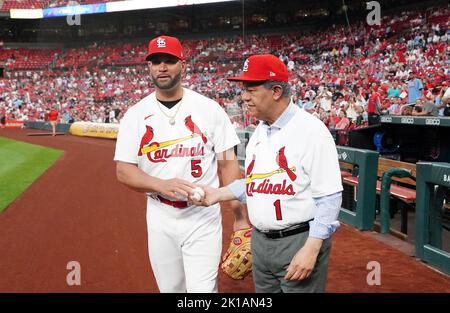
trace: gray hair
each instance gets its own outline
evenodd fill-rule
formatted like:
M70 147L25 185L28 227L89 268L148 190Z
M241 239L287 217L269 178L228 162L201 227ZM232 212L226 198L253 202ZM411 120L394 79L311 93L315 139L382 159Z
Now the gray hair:
M264 88L268 89L269 90L273 88L275 86L280 86L282 89L282 96L285 97L289 97L291 93L289 83L285 82L282 82L269 80L263 84Z

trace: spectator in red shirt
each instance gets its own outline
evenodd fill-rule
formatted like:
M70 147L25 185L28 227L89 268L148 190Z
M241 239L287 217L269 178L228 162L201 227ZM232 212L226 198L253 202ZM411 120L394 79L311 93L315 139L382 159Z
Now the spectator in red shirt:
M58 122L59 112L60 111L55 108L57 107L54 107L54 109L50 111L50 112L48 115L49 120L52 127L52 135L55 136L56 134L56 126Z
M379 124L380 118L380 109L382 101L381 98L380 94L378 92L378 88L375 86L372 87L372 92L369 98L367 107L368 119L369 125Z

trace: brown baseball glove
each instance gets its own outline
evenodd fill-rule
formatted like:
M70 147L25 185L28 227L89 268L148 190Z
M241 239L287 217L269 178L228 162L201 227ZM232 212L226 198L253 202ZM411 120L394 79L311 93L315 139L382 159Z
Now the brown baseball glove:
M252 270L251 238L251 234L252 228L248 228L234 232L231 236L231 242L227 251L222 259L221 267L222 271L230 277L236 280L242 279L248 275Z

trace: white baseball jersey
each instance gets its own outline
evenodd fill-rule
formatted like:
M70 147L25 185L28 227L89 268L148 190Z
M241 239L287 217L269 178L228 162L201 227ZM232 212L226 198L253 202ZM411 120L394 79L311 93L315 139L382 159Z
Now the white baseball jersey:
M157 101L154 92L128 110L120 124L114 160L137 164L140 169L150 175L164 179L179 178L196 183L219 187L217 171L218 166L216 154L226 151L240 142L226 113L216 102L188 89L183 89L183 98L176 106L169 110ZM217 278L222 246L222 224L219 204L207 208L195 206L184 208L177 208L163 203L154 195L147 196L147 215L148 249L154 275L161 292L217 292ZM174 124L169 123L172 117L176 120ZM168 199L177 201L181 199Z
M216 153L221 153L237 145L240 141L225 111L214 101L188 89L183 88L184 94L182 99L176 106L169 110L157 101L155 93L150 94L128 110L121 121L118 135L114 160L137 164L139 168L148 174L163 179L180 178L191 182L218 187L217 162ZM170 125L168 116L174 116L175 124ZM157 201L149 197L150 202ZM164 110L165 114L160 111Z
M282 229L314 218L316 208L314 198L343 191L336 148L331 134L323 123L308 113L295 107L296 113L281 130L269 137L260 123L248 143L246 151L246 195L250 221L257 228L261 230L273 230Z

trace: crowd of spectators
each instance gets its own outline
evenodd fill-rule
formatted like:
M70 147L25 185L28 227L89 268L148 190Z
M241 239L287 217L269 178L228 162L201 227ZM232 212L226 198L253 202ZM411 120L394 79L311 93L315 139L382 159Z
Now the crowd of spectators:
M273 53L286 63L290 71L290 79L293 102L323 121L329 128L343 130L366 126L377 121L382 114L401 115L423 115L444 116L447 111L443 98L448 89L450 71L449 24L450 11L447 6L422 12L404 12L384 18L381 27L370 27L361 22L350 27L334 25L320 32L283 34L266 36L260 35L250 35L244 41L242 37L230 37L185 41L188 64L184 82L186 86L218 101L228 113L237 128L255 127L257 121L252 120L241 100L239 85L229 83L226 78L240 71L244 59L251 54L262 53ZM113 45L94 45L78 49L32 50L28 49L0 50L0 62L4 61L6 68L5 77L0 80L0 106L5 107L9 118L21 120L43 120L47 111L56 106L61 110L62 122L86 121L118 123L128 107L153 91L144 57L146 52L146 43L135 45L129 43Z

